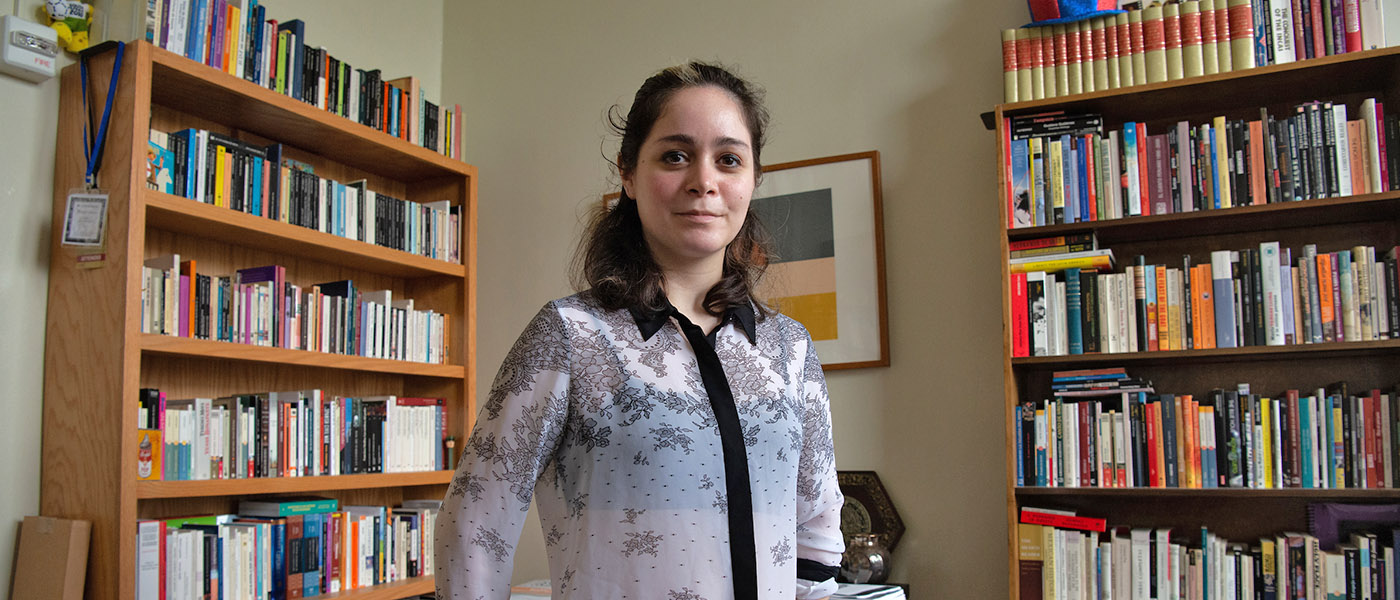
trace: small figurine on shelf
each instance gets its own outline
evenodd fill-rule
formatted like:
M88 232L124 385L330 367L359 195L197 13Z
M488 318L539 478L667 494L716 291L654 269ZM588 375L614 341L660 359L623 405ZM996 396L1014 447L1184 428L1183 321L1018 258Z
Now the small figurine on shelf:
M49 26L57 31L60 45L70 52L77 53L89 47L89 31L93 18L93 5L75 0L45 0L45 12L49 19Z

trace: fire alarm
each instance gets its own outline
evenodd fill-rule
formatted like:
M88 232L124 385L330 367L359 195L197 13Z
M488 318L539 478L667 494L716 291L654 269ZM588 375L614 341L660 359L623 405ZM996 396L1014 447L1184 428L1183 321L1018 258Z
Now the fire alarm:
M57 68L57 60L60 50L57 39L57 32L49 27L25 20L14 15L5 15L0 23L3 36L0 40L4 45L0 48L0 71L31 82L41 82L55 76Z

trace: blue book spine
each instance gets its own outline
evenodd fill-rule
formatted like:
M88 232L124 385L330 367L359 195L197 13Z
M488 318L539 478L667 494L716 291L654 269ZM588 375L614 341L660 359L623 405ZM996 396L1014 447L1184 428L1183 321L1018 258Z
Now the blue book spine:
M1083 354L1083 337L1082 333L1083 303L1079 268L1070 268L1063 271L1066 282L1066 329L1070 354Z
M264 159L260 157L253 156L251 198L251 214L258 216L265 216L263 210L263 189L262 185L263 177L263 169Z
M1007 228L1031 227L1033 216L1030 212L1030 144L1028 140L1011 140L1011 201L1011 209L1007 214Z
M1299 429L1301 464L1297 466L1301 474L1301 486L1306 489L1316 487L1314 479L1312 436L1314 419L1311 414L1312 410L1311 397L1300 397L1295 401L1298 406L1299 421L1297 425Z
M1024 455L1023 432L1022 420L1023 408L1019 405L1014 407L1014 413L1013 417L1014 421L1016 446L1016 486L1025 486L1025 473L1023 457Z
M1216 348L1237 348L1235 335L1233 283L1229 251L1214 251L1212 255L1212 287L1216 333Z
M258 83L258 77L261 52L261 41L263 29L265 8L258 4L258 0L248 0L248 5L244 8L245 30L244 40L247 45L244 64L240 66L239 76L251 82Z
M304 518L302 551L303 549L303 597L310 597L320 595L320 578L321 546L320 542L322 514L307 514Z
M1165 455L1164 466L1166 471L1165 476L1166 487L1172 488L1179 487L1179 481L1177 476L1178 466L1176 458L1177 454L1176 423L1177 418L1175 396L1171 394L1164 394L1160 396L1163 436L1163 451Z
M207 0L191 0L189 30L187 37L186 49L184 54L188 58L203 63L205 54L205 31L207 27L206 15L207 11Z
M1077 141L1076 159L1078 182L1078 195L1079 209L1077 213L1078 222L1090 221L1089 184L1089 154L1090 150L1088 137L1078 136Z
M1213 193L1212 197L1213 201L1213 208L1217 209L1221 208L1220 189L1220 171L1221 165L1218 164L1216 138L1213 126L1209 132L1211 182Z
M1076 216L1078 205L1076 194L1078 185L1076 172L1074 147L1072 136L1063 133L1059 138L1061 153L1061 185L1064 198L1063 215L1063 222L1068 223L1076 222Z

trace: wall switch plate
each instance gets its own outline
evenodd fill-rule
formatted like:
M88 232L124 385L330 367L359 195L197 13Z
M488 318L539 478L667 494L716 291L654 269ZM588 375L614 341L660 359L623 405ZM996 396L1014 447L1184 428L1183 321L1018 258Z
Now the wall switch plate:
M57 39L57 32L52 28L11 15L5 15L0 23L0 31L4 32L0 40L0 71L31 82L41 82L55 76L57 68L57 60L60 50Z

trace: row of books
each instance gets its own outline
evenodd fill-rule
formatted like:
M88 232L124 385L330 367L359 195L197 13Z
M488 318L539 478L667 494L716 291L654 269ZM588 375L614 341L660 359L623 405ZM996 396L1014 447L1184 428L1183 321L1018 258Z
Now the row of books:
M1386 46L1381 0L1188 0L1125 6L1127 12L1062 24L1006 30L1001 31L1005 102L1037 100L1167 81L1378 48Z
M1386 151L1400 143L1400 117L1384 114L1384 105L1373 98L1364 100L1351 109L1343 102L1310 102L1295 106L1292 114L1275 116L1260 107L1258 119L1228 119L1222 115L1197 125L1183 120L1163 131L1149 132L1146 123L1129 122L1105 134L1101 115L1040 114L1008 119L1004 167L1007 171L1009 228L1117 219L1129 216L1164 214L1373 193L1400 189L1400 152Z
M369 473L419 472L447 469L451 460L445 399L394 396L341 397L317 389L285 392L270 392L219 397L171 399L155 388L142 388L139 399L138 478L145 480L195 480L317 476Z
M433 574L433 538L440 500L410 500L395 508L383 506L340 506L336 500L325 498L242 500L237 513L162 519L145 519L137 521L136 600L166 600L211 598L285 600L348 591Z
M211 131L192 128L170 133L151 129L148 152L148 187L197 201L388 248L460 264L460 207L445 200L423 203L405 200L368 189L366 179L345 183L317 176L313 167L285 156L282 144L259 145Z
M358 69L332 56L325 48L313 46L307 41L305 23L299 19L282 22L266 18L266 7L255 0L147 0L145 39L162 48L246 80L455 159L461 159L461 106L440 106L428 100L416 76L385 80L379 69Z
M287 280L285 268L278 264L240 270L228 275L213 275L198 271L196 259L182 260L177 253L148 258L143 267L141 306L141 332L272 347L437 364L446 364L450 315L415 307L414 299L395 299L393 290L361 291L351 279L299 287Z
M1213 390L1201 399L1188 394L1154 393L1150 384L1131 383L1119 388L1056 392L1052 399L1024 402L1013 411L1017 444L1016 479L1019 486L1038 487L1324 489L1370 489L1395 487L1400 466L1400 385L1385 394L1377 388L1360 395L1349 395L1344 382L1307 392L1291 389L1272 397L1251 393L1248 385Z
M1385 249L1379 259L1376 247L1360 246L1333 252L1318 252L1314 244L1304 245L1295 262L1293 249L1281 248L1278 242L1263 242L1256 248L1212 251L1209 262L1193 265L1191 255L1183 255L1181 265L1148 264L1142 255L1120 273L1110 272L1093 251L1012 259L1010 280L1012 357L1270 346L1331 342L1400 339L1400 245Z
M1322 534L1284 531L1248 542L1229 541L1203 527L1194 539L1183 539L1183 532L1170 527L1108 527L1105 520L1079 516L1070 511L1023 507L1016 532L1018 537L1019 599L1093 600L1103 598L1138 600L1202 598L1226 600L1253 600L1261 598L1299 600L1378 600L1395 597L1397 574L1396 549L1400 542L1400 529L1393 524L1348 531L1333 540Z

